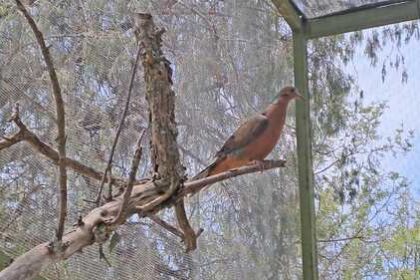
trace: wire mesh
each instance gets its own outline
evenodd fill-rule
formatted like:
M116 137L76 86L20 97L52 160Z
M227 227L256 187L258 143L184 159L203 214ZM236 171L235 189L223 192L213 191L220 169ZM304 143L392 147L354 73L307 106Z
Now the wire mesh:
M332 0L292 0L295 4L304 15L310 18L317 17L329 14L343 11L355 8L363 7L364 6L368 6L372 4L386 3L395 2L399 2L398 0L394 1L380 0L338 0L340 1Z
M270 3L251 1L165 1L61 1L28 1L30 12L41 29L52 53L65 100L68 156L99 171L103 170L122 110L131 69L137 47L132 30L131 12L144 9L155 15L155 23L167 29L164 42L165 52L173 65L179 129L179 141L183 159L190 175L202 168L242 119L264 108L279 88L291 80L290 63L286 50L290 42L290 33L277 31L286 27ZM298 204L294 149L294 125L291 118L280 145L273 155L288 160L288 167L280 171L272 171L256 176L245 176L214 187L209 191L188 200L188 210L194 228L202 227L206 231L199 237L199 248L193 253L187 254L180 240L150 221L133 218L118 231L122 238L112 253L104 246L111 268L100 258L95 245L63 262L50 267L41 274L48 279L267 279L271 278L298 279L300 274L298 223ZM57 167L52 161L36 152L26 143L20 143L0 152L0 221L2 225L0 248L13 258L36 245L53 238L57 217ZM22 121L45 143L56 148L55 109L46 68L32 32L22 16L15 9L13 0L1 4L0 31L0 119L3 137L17 131L13 124L7 122L15 103L19 103ZM127 177L137 136L147 125L147 107L144 98L144 87L140 68L135 85L134 96L113 164L113 175ZM67 230L93 206L83 200L94 198L98 187L97 181L69 170L69 212ZM146 144L138 176L145 177L150 170ZM161 212L161 217L172 224L176 224L171 210Z
M419 193L420 187L418 166L419 156L419 137L418 108L420 97L417 91L419 83L419 59L417 52L420 37L418 20L344 35L350 46L342 46L345 54L334 57L331 72L341 71L350 77L344 91L340 90L339 81L330 77L334 82L324 84L319 76L313 77L311 87L314 98L323 98L322 105L313 109L313 126L317 136L313 139L315 161L314 170L318 200L317 231L320 279L396 279L400 278L415 279L419 277L418 252L420 244L419 210L420 197ZM312 46L312 54L324 60L329 51L318 45L323 41L334 42L338 37L331 37L315 41ZM334 93L326 99L325 88L329 89ZM337 108L328 113L322 108ZM330 153L327 158L322 159L322 153Z

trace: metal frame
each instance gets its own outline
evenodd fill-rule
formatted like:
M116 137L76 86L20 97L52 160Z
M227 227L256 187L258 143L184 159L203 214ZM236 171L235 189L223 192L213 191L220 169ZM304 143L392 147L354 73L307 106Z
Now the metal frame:
M295 85L299 90L302 96L305 98L306 102L296 102L296 125L298 164L300 211L301 221L301 238L303 265L303 273L304 279L317 279L317 259L314 197L313 178L311 137L310 108L308 83L307 48L307 40L302 32L293 32L294 66Z
M316 233L314 198L311 132L309 94L308 87L307 46L308 40L333 35L412 20L420 19L420 0L391 0L350 9L314 18L307 18L291 0L271 0L289 25L293 32L294 67L295 85L308 102L296 102L297 147L300 202L302 253L303 280L318 280Z
M375 5L368 5L316 18L309 19L307 23L308 27L306 34L307 39L316 38L344 33L391 24L399 23L405 21L414 20L419 18L419 10L420 0L407 0L405 1L388 1L379 3Z

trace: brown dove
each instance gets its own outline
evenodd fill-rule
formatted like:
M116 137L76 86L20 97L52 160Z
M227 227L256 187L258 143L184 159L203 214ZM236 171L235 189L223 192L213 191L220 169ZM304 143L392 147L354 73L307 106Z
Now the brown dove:
M254 162L259 163L266 158L274 148L280 137L285 123L287 109L289 102L296 98L303 99L296 88L291 86L287 86L282 89L271 104L261 113L250 118L240 125L238 129L228 139L222 147L216 154L216 160L191 179L196 180L246 165Z

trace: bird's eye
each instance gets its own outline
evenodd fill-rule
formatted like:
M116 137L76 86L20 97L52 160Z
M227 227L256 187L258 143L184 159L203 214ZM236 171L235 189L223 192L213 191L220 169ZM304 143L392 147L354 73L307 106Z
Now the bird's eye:
M293 89L292 87L291 92L294 93L295 91L294 87Z

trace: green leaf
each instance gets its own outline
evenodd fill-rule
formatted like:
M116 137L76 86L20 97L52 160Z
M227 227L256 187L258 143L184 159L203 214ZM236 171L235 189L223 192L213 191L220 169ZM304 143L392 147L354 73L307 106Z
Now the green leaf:
M109 249L110 254L116 246L120 241L121 240L121 236L116 232L115 231L110 240Z

